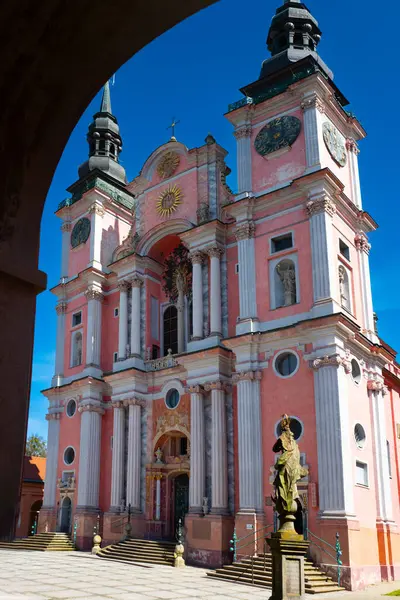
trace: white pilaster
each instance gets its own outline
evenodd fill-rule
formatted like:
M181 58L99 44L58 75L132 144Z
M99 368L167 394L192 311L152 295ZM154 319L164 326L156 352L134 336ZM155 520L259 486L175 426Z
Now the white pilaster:
M192 308L193 320L193 340L198 340L203 338L203 293L202 270L203 258L203 254L199 252L193 252L190 256L193 265L192 282L192 300L193 304Z
M238 225L235 232L238 248L239 270L239 289L240 311L240 318L242 319L257 318L256 288L255 250L254 238L255 230L255 225L252 221L247 221Z
M248 512L263 511L263 472L261 426L262 421L261 416L260 382L261 376L261 371L249 371L236 374L238 401L238 415L237 419L238 425L239 491L239 510Z
M144 402L136 398L132 398L124 402L129 407L128 418L128 455L127 466L126 499L127 507L130 503L132 511L140 511L141 505L141 414L141 407Z
M143 280L137 276L136 276L131 280L132 292L131 337L131 354L139 358L141 357L141 288L143 284Z
M187 389L191 396L191 441L190 464L189 495L189 509L191 513L201 514L202 510L203 499L205 495L205 436L204 413L204 389L200 386L194 386Z
M62 235L62 244L61 267L61 272L60 277L61 281L68 277L69 256L70 244L71 223L68 221L64 221L61 227Z
M333 215L337 210L332 200L324 193L320 194L310 195L310 200L307 205L307 211L310 217L311 250L312 258L313 292L315 304L332 300L337 297L337 285L336 258L333 245L332 224Z
M323 109L323 104L317 96L316 94L311 94L305 97L301 105L304 117L304 130L306 150L306 156L308 171L314 171L321 168L322 158L323 135L322 130L322 118L321 114Z
M358 251L360 267L361 290L362 294L362 300L364 319L364 329L365 327L367 337L374 343L379 343L379 339L375 332L375 326L373 313L372 290L370 275L369 256L370 246L366 237L362 232L355 237L355 245Z
M350 446L350 429L348 409L348 384L346 377L345 364L338 354L315 359L312 363L314 374L317 438L319 503L321 516L327 518L354 516L353 475L353 464L349 458L352 454Z
M57 319L56 348L55 365L55 372L52 381L52 386L57 386L62 385L64 370L65 344L65 329L66 311L68 306L66 302L61 302L56 305Z
M182 288L180 288L178 294L177 308L177 312L178 318L177 317L178 335L178 354L183 353L185 349L185 338L184 315L184 293Z
M46 471L44 490L43 508L54 508L56 505L56 495L57 473L59 446L60 418L60 413L50 413L45 416L48 421L48 435L47 448Z
M111 510L116 510L120 508L124 494L124 474L125 430L125 410L122 402L113 402L113 437L112 460L111 502Z
M384 393L388 393L382 382L368 381L368 388L372 403L373 429L375 448L374 456L375 460L375 471L378 505L378 512L377 516L378 520L389 521L393 520L393 512L391 490L389 469L387 451L387 441L385 411L385 398Z
M219 247L208 248L207 252L210 257L210 278L211 282L210 299L210 325L211 331L210 336L220 336L222 332L221 313L221 272L220 261L223 250Z
M227 458L227 436L226 415L225 394L226 386L221 380L204 385L206 390L211 390L212 433L211 436L212 454L211 467L212 493L211 504L211 512L215 514L226 514L228 511L228 481Z
M101 246L103 230L102 222L105 212L102 203L96 202L89 208L89 212L91 215L91 224L90 247L90 261L88 266L95 268L101 271L102 270L101 253Z
M155 512L155 520L160 520L161 514L161 483L162 475L161 473L157 473L155 477L156 481L156 491Z
M79 468L78 489L78 504L79 508L96 509L99 507L99 482L100 478L101 436L101 418L105 411L101 407L88 404L78 408L81 415L80 446Z
M351 179L352 195L352 199L355 205L361 210L362 208L362 199L360 181L359 169L358 160L359 150L355 140L351 139L352 140L348 140L346 146L349 152L349 158Z
M238 193L248 192L252 192L252 167L251 144L251 134L252 130L251 125L242 125L233 133L237 141L237 166L238 188Z
M84 293L88 303L87 318L86 361L86 367L92 367L99 368L101 360L101 337L102 315L102 304L104 297L100 290L95 286L89 286L88 290Z
M119 309L119 329L118 352L118 358L122 360L126 358L128 338L128 292L129 282L123 281L119 283L120 296Z

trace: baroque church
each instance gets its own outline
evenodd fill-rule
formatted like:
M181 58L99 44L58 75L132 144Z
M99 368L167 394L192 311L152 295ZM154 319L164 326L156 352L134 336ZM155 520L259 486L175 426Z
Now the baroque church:
M301 0L286 0L273 17L266 43L271 56L263 62L259 78L241 89L242 99L229 106L226 115L236 140L237 182L234 192L226 181L230 172L226 151L211 134L198 148L188 148L173 136L146 159L138 176L130 182L121 163L122 139L107 83L88 132L89 155L56 212L62 223L61 281L51 290L57 298L57 334L55 371L51 386L43 392L49 401L47 474L38 530L73 532L78 548L90 549L94 527L100 526L104 545L120 541L128 512L134 538L173 541L180 518L184 524L186 562L212 568L232 561L231 536L250 541L245 554L257 551L261 532L277 524L272 501L275 456L271 448L280 433L281 414L287 413L308 474L299 483L297 530L334 544L339 532L343 554L342 579L351 590L385 579L400 579L399 488L400 428L400 369L393 350L377 334L371 291L368 236L378 225L363 208L358 166L359 144L367 134L356 117L345 109L349 102L335 84L333 73L316 51L322 35L318 23ZM321 564L333 561L311 546L314 560Z

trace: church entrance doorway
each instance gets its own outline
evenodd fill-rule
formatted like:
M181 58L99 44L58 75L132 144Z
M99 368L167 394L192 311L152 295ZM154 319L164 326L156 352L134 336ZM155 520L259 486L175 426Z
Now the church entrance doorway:
M32 504L30 511L30 518L29 523L28 536L33 535L35 535L37 531L37 526L38 522L39 512L42 506L42 500L38 500Z
M71 501L69 497L65 497L62 504L61 511L60 530L61 532L69 534L71 530L71 516L72 508Z
M178 528L179 518L184 526L184 520L189 508L189 479L188 474L184 473L184 474L179 475L173 480L174 488L171 520L172 524L172 537L175 539Z

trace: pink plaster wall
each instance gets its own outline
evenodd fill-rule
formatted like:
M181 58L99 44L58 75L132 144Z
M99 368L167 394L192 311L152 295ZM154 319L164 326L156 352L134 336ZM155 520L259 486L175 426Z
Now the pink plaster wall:
M114 309L119 307L119 291L117 290L112 293L107 294L102 305L102 334L101 357L101 366L103 371L108 372L113 370L113 356L114 352L118 352L118 343L119 317L114 317Z
M75 471L76 485L76 489L78 489L79 481L78 482L79 475L80 433L81 413L79 413L78 408L72 417L68 417L65 411L65 408L69 400L68 396L64 403L64 411L61 416L60 423L59 446L59 450L57 474L57 478L62 478L62 471ZM72 446L75 451L75 457L74 462L70 465L66 465L63 459L64 451L68 446ZM77 501L76 491L72 504L74 512ZM61 500L59 493L57 490L57 501Z
M70 246L69 251L69 258L68 273L68 277L72 277L86 269L90 260L90 236L86 243L80 245L76 248L72 249Z
M237 246L226 248L227 270L228 298L228 337L235 335L237 318L240 314L239 289L239 276L236 272L236 265L238 262L238 253Z
M101 222L102 224L101 251L101 261L104 268L106 268L112 261L112 256L115 249L121 244L123 240L128 234L130 229L130 225L119 218L114 212L107 210Z
M83 295L68 302L68 312L66 313L65 334L64 372L64 376L67 377L80 373L86 363L86 335L87 313L87 303L85 298ZM75 367L71 367L71 346L72 332L77 330L81 331L83 340L82 341L82 365ZM80 326L72 327L72 314L79 311L82 311L82 322Z

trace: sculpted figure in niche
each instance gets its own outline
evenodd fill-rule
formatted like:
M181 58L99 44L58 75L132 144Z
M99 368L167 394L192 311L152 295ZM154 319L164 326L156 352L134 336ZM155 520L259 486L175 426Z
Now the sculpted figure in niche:
M302 467L300 463L300 452L293 433L290 428L290 419L286 414L282 416L281 426L282 433L273 447L273 453L281 453L275 465L276 474L274 482L274 487L275 493L272 499L280 518L280 532L287 531L295 533L294 527L295 515L297 511L297 505L296 501L299 497L297 486L297 482L308 474L308 470Z
M289 306L296 303L296 277L295 268L292 263L281 263L276 266L278 274L283 286L284 298L284 306Z

